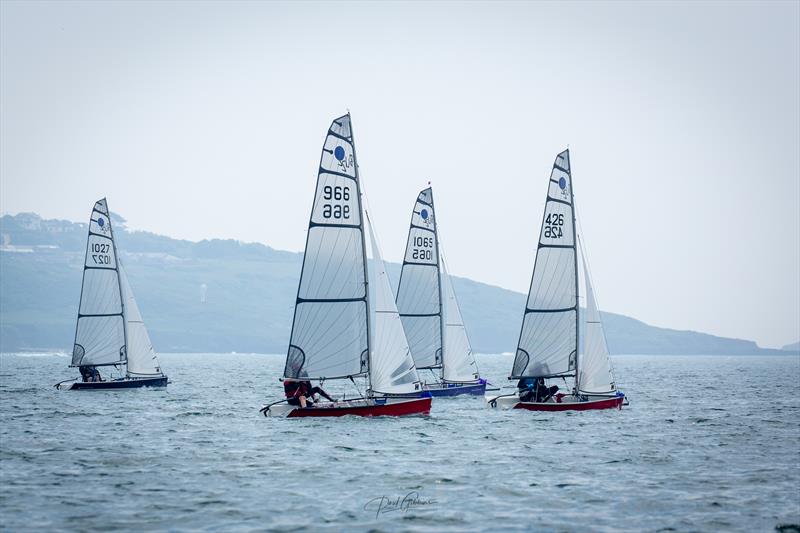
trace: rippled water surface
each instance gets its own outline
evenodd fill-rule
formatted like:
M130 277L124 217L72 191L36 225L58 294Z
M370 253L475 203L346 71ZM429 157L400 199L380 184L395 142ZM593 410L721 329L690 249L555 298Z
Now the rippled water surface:
M620 385L633 403L621 411L539 414L522 411L493 411L477 397L435 400L430 417L395 419L265 419L257 413L261 404L281 396L282 355L161 355L162 366L173 380L168 389L97 392L58 392L50 385L71 375L66 357L0 355L0 528L4 530L52 529L291 530L480 531L511 530L576 531L599 530L771 530L780 524L800 524L800 360L796 357L705 357L621 356L614 359ZM503 385L512 359L507 356L481 356L478 363L489 380ZM401 509L391 509L398 497Z

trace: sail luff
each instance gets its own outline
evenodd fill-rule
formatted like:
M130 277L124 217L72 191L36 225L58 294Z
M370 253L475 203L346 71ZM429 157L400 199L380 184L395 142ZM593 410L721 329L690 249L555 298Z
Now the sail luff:
M577 234L576 211L574 197L574 183L572 177L572 170L568 147L566 152L566 161L568 170L570 177L570 199L572 207L572 224L573 246L574 251L573 256L575 286L575 311L576 315L575 326L575 360L574 367L576 384L576 388L579 375L579 359L578 354L580 343L580 318L579 287L578 268L577 257L578 253L577 242Z
M440 344L441 348L441 361L440 378L444 380L445 352L445 319L443 311L442 286L442 262L438 229L438 218L433 195L431 187L430 191L431 207L436 218L434 226L435 248L437 263L437 282L439 305Z
M119 291L121 306L123 319L122 323L124 340L125 354L125 369L127 374L128 345L128 328L126 316L126 310L125 299L122 288L122 281L120 275L120 261L113 233L113 227L109 211L108 223L111 236L112 245L114 249L115 267L117 278L117 283Z
M372 390L372 379L370 370L372 363L372 348L374 341L373 335L374 335L371 323L370 302L369 294L370 290L370 285L366 249L366 237L363 230L363 223L365 212L363 205L363 201L360 180L360 176L357 159L352 121L348 110L347 116L349 121L350 136L353 144L353 151L352 149L357 196L358 206L361 223L361 230L362 256L366 299L365 303L366 311L366 320L367 342L366 350L367 356L367 377L369 390Z

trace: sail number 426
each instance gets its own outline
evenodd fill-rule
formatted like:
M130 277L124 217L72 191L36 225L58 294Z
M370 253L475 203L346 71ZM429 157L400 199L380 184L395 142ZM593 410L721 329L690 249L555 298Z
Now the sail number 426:
M557 239L563 237L563 233L562 229L564 222L564 215L552 213L547 215L545 222L544 235L545 238L553 238Z
M325 186L323 190L323 199L330 201L350 201L350 188L347 186ZM348 205L325 203L323 206L323 218L346 219L350 219L350 206Z

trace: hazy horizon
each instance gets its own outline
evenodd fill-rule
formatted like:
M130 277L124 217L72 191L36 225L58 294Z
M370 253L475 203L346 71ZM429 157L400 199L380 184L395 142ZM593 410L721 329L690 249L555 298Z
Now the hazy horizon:
M602 309L635 317L653 325L755 340L764 348L800 341L800 9L799 3L334 3L1 3L0 13L0 211L85 222L94 201L104 196L130 227L183 239L230 238L302 253L321 144L330 120L351 109L363 183L386 258L397 263L402 255L411 207L418 191L431 179L452 274L525 293L528 288L549 171L556 154L570 145L577 208Z

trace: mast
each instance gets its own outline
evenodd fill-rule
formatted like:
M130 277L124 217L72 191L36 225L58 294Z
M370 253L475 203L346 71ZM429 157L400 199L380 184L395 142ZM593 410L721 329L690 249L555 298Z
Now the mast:
M572 207L572 230L574 253L573 252L574 263L575 310L576 314L575 327L575 386L576 392L579 388L579 367L579 348L580 344L579 335L580 313L579 296L579 276L577 259L578 251L578 243L576 233L576 210L574 198L574 181L572 177L571 163L569 155L569 148L566 149L566 158L567 166L565 171L569 173L570 179L570 196Z
M366 248L366 237L363 230L364 222L364 213L360 183L360 177L355 146L355 141L351 117L348 110L347 116L349 121L350 135L352 143L352 148L355 178L360 218L360 222L362 227L361 236L362 253L364 273L364 288L366 296L366 318L367 340L367 357L368 363L367 367L368 390L372 390L372 377L371 379L373 335L370 325L370 309L369 286L369 281Z
M441 272L442 264L442 259L440 253L440 247L438 229L438 213L436 209L432 189L431 187L431 204L434 215L434 224L435 250L437 261L437 277L438 283L440 328L441 360L440 379L444 380L445 348L445 318L442 311L443 307L442 296L442 276Z
M120 277L120 261L113 232L113 227L111 222L110 209L109 210L108 221L112 244L114 250L115 266L117 277L118 286L122 311L123 324L123 334L125 350L125 359L126 375L127 373L128 345L128 329L126 311L125 300L122 289L122 281ZM106 203L106 207L108 207L107 202Z

